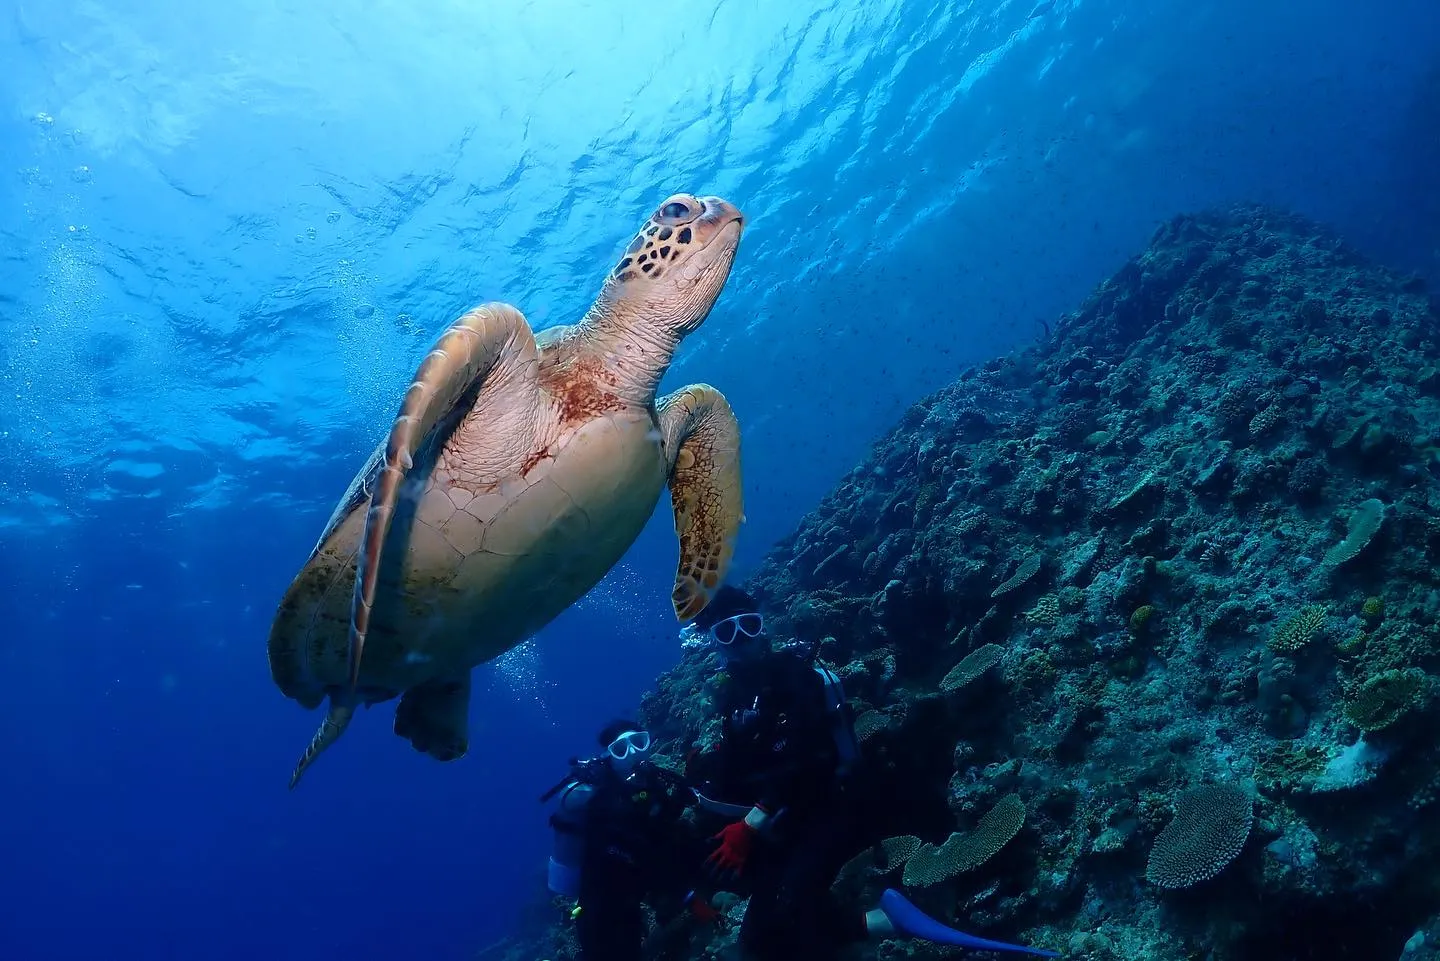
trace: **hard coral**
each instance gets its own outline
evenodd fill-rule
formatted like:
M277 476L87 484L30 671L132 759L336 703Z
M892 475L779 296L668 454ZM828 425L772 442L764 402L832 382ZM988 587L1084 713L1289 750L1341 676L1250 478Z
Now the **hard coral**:
M941 845L923 845L911 855L906 865L903 879L906 886L917 887L932 886L979 867L996 855L1022 829L1026 816L1025 804L1018 795L1012 793L1002 798L982 817L974 830L966 835L956 831Z
M1018 834L1026 819L1026 807L1018 794L1011 793L1001 798L980 820L973 832L966 836L962 849L960 860L964 866L961 870L971 870L987 862Z
M864 850L850 859L841 869L836 878L835 887L842 889L856 889L865 879L880 877L899 871L922 846L921 838L911 835L903 835L883 839L880 843Z
M989 596L996 598L1016 590L1025 584L1038 573L1042 565L1043 558L1038 554L1030 554L1023 559L1012 575L994 589Z
M1327 552L1324 559L1327 564L1338 565L1346 563L1359 555L1370 543L1382 526L1385 516L1385 504L1376 498L1370 498L1358 505L1348 519L1346 536Z
M1364 681L1344 702L1344 714L1347 720L1364 732L1377 731L1389 727L1410 711L1420 705L1428 692L1430 680L1423 671L1413 668L1404 670L1387 670Z
M1300 609L1271 634L1268 644L1273 650L1284 653L1294 653L1307 645L1324 624L1327 611L1324 605L1312 604Z
M1329 473L1324 460L1315 455L1301 460L1292 468L1287 484L1288 491L1299 503L1309 505L1317 503L1321 500Z
M1146 879L1161 888L1185 888L1214 877L1239 854L1249 836L1253 822L1253 799L1244 789L1228 784L1212 784L1194 788L1183 793L1176 799L1174 818L1155 840L1146 867Z
M940 689L948 693L959 689L967 685L993 666L998 663L1004 652L1004 648L995 644L985 644L973 651L960 661L940 682Z

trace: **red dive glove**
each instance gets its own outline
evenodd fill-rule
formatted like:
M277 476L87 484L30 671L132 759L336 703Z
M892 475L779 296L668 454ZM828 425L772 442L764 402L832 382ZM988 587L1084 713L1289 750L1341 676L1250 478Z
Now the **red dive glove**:
M690 901L690 912L697 921L704 924L717 924L721 916L705 898L695 894Z
M720 841L720 844L705 861L714 872L733 872L738 876L742 871L748 859L753 840L758 832L743 820L728 825L711 839Z
M741 874L748 859L752 846L761 826L768 820L769 814L757 805L744 819L727 825L710 839L720 841L719 847L706 859L706 863L715 873L733 872L737 877Z

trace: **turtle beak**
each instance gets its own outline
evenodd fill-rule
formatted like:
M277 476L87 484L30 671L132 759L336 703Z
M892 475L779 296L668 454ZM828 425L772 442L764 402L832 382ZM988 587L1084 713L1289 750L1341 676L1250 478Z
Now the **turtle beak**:
M722 229L732 223L737 224L739 228L743 229L745 219L743 213L734 205L722 198L715 196L707 196L698 198L704 207L700 219L713 225L718 229Z

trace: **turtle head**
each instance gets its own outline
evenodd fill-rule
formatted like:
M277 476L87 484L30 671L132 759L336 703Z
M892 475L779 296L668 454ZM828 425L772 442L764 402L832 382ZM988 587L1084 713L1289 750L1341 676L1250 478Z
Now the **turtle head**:
M696 330L708 315L728 277L743 228L744 217L736 207L720 197L677 194L665 199L644 223L607 278L603 297L614 312L658 325L678 337Z

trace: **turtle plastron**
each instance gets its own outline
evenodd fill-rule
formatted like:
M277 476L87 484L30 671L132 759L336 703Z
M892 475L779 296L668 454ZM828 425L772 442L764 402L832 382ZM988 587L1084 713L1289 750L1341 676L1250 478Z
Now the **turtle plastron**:
M344 693L332 694L326 716L293 772L289 783L292 790L315 758L344 733L360 700L356 689L365 642L379 582L382 552L408 472L414 466L414 456L463 399L472 398L492 377L509 387L518 385L533 392L539 355L534 336L522 313L511 305L493 302L469 311L446 330L425 357L407 390L384 445L373 483L363 485L372 492L357 555L347 650L349 687ZM467 707L469 683L463 687Z

